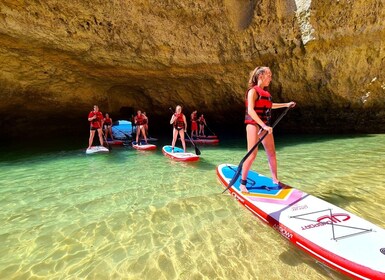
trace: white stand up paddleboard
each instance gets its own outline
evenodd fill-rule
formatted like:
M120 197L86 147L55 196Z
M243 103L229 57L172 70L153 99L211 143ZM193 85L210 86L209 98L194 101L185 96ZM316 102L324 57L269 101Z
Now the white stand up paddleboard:
M108 153L109 151L106 147L102 146L91 146L91 148L89 148L86 150L86 154L103 153Z
M250 211L275 229L284 237L304 251L330 267L356 279L385 279L385 230L347 211L321 199L289 186L273 184L272 179L249 170L246 187L250 193L240 192L240 178L229 190L234 197ZM229 164L222 164L217 167L217 177L226 188L237 171L238 166Z

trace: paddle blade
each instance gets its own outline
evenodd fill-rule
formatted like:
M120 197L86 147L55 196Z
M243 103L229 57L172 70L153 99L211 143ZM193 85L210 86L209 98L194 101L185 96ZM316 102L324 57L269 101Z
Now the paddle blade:
M222 194L226 192L227 190L233 186L238 179L241 174L242 170L242 165L239 165L236 172L233 177L229 183L227 187L222 193Z
M199 149L198 150L197 146L195 146L195 151L196 155L200 155L201 153Z

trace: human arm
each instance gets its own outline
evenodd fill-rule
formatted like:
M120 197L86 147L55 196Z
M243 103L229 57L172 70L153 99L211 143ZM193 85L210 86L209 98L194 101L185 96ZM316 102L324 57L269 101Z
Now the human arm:
M272 105L272 109L282 108L287 107L295 107L296 105L296 103L292 101L291 102L285 103L273 103Z
M93 113L95 112L90 112L88 116L88 121L92 121L97 118L97 114Z
M174 113L171 118L170 123L171 124L173 124L175 121L177 117L175 113Z

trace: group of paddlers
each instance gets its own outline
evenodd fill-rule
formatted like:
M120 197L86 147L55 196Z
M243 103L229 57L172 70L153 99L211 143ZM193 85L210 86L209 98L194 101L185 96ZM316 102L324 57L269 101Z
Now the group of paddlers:
M90 123L89 149L92 145L96 130L99 137L100 145L103 146L109 135L111 140L113 140L112 127L112 120L107 112L104 117L100 111L98 106L94 104L93 110L89 113L88 120ZM185 134L187 131L187 121L185 116L182 112L182 106L177 105L170 122L173 126L173 134L172 147L174 147L179 134L184 151L186 151ZM134 118L133 116L132 124L136 126L136 143L140 143L139 141L142 137L147 144L148 132L148 118L145 112L138 110ZM191 137L205 136L204 129L207 124L203 114L202 113L198 119L196 110L191 113ZM198 130L198 124L199 126L199 133Z

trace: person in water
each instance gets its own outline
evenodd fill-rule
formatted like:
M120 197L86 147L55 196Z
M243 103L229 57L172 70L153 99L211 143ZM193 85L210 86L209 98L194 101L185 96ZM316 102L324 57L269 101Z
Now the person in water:
M257 67L251 72L248 84L248 89L245 98L245 107L246 105L245 119L247 139L247 145L248 151L254 146L265 133L268 133L266 137L262 140L262 143L266 152L271 173L274 184L280 184L277 174L277 166L276 153L272 127L270 122L271 116L271 109L274 109L286 107L293 107L297 104L293 101L286 103L273 103L271 94L266 89L269 85L272 79L272 72L268 67L262 66L264 67ZM240 188L242 192L248 192L246 187L247 181L247 176L252 164L257 156L258 148L256 148L250 156L245 161L243 165L241 183Z
M196 137L198 136L198 132L197 115L197 111L193 111L191 115L191 137Z
M175 112L172 116L170 122L173 126L173 133L172 148L172 152L174 152L174 149L175 145L178 135L179 134L182 144L184 152L186 152L185 136L185 132L187 129L187 123L185 115L182 112L182 107L179 105L177 105L175 111Z
M110 138L113 142L112 128L112 122L113 122L111 118L110 118L108 113L106 113L105 116L103 124L104 130L104 134L107 140L108 136L109 134L110 136Z
M137 112L137 114L134 119L134 120L136 127L136 143L139 144L139 137L141 133L145 141L146 144L147 142L147 138L145 128L145 126L147 118L139 109Z
M203 115L202 113L198 120L199 126L199 131L198 135L201 136L205 137L204 130L205 125L207 125L206 121L204 117L204 113Z
M103 125L103 114L99 111L99 107L96 105L94 105L93 110L88 115L88 120L90 123L90 131L89 144L88 148L91 148L93 141L95 133L96 130L98 133L100 144L102 146L104 145L103 138L103 133L102 129Z

